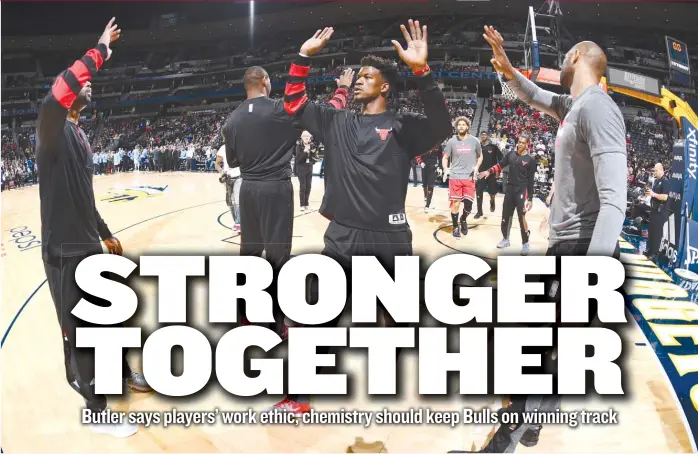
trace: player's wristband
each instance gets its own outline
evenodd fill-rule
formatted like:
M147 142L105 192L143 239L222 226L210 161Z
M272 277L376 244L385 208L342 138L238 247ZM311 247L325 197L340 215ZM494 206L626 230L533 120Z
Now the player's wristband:
M413 71L413 75L416 76L422 76L430 72L430 68L428 64L422 68L416 71Z

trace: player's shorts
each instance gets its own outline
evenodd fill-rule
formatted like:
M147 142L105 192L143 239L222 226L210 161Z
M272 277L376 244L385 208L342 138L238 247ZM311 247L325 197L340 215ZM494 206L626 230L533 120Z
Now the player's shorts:
M475 181L471 179L449 179L449 196L450 200L454 200L461 201L465 199L472 201L475 199Z
M496 175L492 174L487 177L488 178L480 179L476 182L477 191L478 189L478 194L484 193L486 189L487 193L493 196L498 193L498 188L497 179Z

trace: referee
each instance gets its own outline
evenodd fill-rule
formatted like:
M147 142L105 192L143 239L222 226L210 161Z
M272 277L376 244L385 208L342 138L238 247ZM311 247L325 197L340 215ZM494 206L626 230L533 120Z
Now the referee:
M291 159L295 145L302 132L294 126L293 118L285 112L283 99L270 99L271 83L268 73L262 67L254 66L245 71L243 80L247 98L230 115L223 128L227 165L231 168L239 167L242 179L239 199L241 240L240 255L261 256L266 251L266 258L277 273L290 258L292 242L294 207L294 194L291 178ZM343 107L347 100L347 88L339 87L330 102L332 106ZM282 336L285 331L283 315L275 304L275 316L277 332Z
M68 382L84 399L88 410L98 414L107 410L107 396L96 394L94 389L95 367L95 349L76 348L76 328L91 326L72 315L72 310L85 295L75 282L75 271L80 262L89 256L102 253L100 237L111 254L122 255L122 247L118 239L114 237L96 209L93 187L93 156L87 136L78 125L80 113L91 101L92 90L90 81L112 54L110 44L119 38L120 32L113 17L106 27L96 46L57 77L41 105L37 126L37 158L39 166L39 182L42 246L42 256L49 289L54 303L62 333L66 376ZM121 438L129 437L137 432L138 426L124 422L119 424L92 425L91 430ZM122 356L122 372L125 383L135 390L144 392L151 391L142 375L132 372L126 359L126 348Z
M619 257L620 252L618 242L625 216L627 193L627 161L624 120L618 107L599 85L606 70L606 55L597 44L587 41L576 44L566 55L561 69L560 83L571 95L561 95L543 90L514 69L504 50L502 37L493 27L485 26L483 38L492 46L493 55L491 62L498 73L503 74L507 84L520 100L560 121L555 144L555 192L550 211L550 226L548 255L557 257L569 255L595 255ZM483 452L513 452L520 441L525 447L537 444L541 426L524 424L501 425ZM542 397L526 396L517 399L518 407L527 411L553 411L560 406L560 397L554 395ZM559 277L555 276L545 282L545 293L560 304ZM556 269L560 269L559 258Z
M652 188L646 191L646 195L650 197L650 215L648 233L648 244L647 255L652 260L656 259L659 250L662 237L664 224L668 221L669 215L669 209L667 201L670 190L670 185L665 173L662 163L656 163L654 167L655 180Z

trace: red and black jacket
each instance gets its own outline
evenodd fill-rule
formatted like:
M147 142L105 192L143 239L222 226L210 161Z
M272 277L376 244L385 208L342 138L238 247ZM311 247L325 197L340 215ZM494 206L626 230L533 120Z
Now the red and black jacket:
M104 240L113 236L96 209L93 187L93 166L92 151L86 135L80 127L67 119L68 111L84 85L98 72L107 57L107 46L100 44L74 63L57 77L40 107L36 134L37 144L37 162L39 166L39 184L42 230L42 253L44 261L54 261L62 257L101 253L100 237Z

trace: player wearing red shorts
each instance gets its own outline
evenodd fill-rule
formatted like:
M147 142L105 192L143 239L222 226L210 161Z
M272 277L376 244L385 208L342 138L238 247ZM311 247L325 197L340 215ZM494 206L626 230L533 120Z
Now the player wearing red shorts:
M482 161L482 149L479 139L469 134L470 126L470 120L465 117L457 117L456 122L456 128L457 134L448 140L444 149L443 164L444 175L449 175L449 195L454 238L460 239L461 235L467 235L468 229L466 220L471 211L475 197L475 179ZM463 213L460 220L460 230L458 220L461 201L463 204Z

